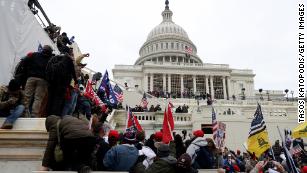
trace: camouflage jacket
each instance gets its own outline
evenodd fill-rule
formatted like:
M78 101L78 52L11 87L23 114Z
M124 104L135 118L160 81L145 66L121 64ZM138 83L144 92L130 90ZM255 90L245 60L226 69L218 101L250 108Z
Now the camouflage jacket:
M3 86L1 87L0 88L0 110L5 111L3 110L8 111L13 108L17 106L18 104L22 104L24 95L23 96L23 92L20 90L13 92L11 92L9 91L7 86Z

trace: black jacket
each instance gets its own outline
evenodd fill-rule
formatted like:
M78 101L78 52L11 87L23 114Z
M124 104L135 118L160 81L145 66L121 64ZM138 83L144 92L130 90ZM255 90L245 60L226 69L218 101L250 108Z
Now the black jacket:
M42 53L36 52L31 55L31 56L24 59L25 63L24 61L26 70L27 77L35 77L45 79L46 77L45 72L46 74L46 67L52 55L47 55Z

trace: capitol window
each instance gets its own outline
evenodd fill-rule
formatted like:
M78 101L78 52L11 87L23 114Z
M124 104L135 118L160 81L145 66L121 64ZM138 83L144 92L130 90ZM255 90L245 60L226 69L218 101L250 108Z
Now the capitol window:
M177 51L179 48L179 43L176 43Z
M174 49L174 43L171 43L171 49Z
M184 46L185 45L181 44L181 50L184 50Z
M156 44L156 50L158 50L158 44Z
M161 51L163 48L163 43L161 43Z
M166 43L166 49L168 49L168 43Z

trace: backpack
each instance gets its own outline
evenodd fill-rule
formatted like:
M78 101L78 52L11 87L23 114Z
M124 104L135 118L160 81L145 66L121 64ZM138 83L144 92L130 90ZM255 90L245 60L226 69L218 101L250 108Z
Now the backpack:
M71 73L69 68L67 68L69 64L69 60L67 59L70 57L64 57L67 55L59 55L52 57L49 61L46 67L46 78L49 83L61 85L69 83L71 79Z
M193 164L193 167L196 169L212 169L213 167L213 157L208 151L206 147L207 146L199 146L199 148L200 149L196 150L196 155L197 155Z

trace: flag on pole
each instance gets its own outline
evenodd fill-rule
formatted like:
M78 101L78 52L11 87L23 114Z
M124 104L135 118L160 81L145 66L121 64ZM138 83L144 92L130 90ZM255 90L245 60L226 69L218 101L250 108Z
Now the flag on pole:
M141 126L138 121L137 117L133 114L130 108L131 107L126 106L127 112L127 118L126 129L129 129L133 131L139 131L139 132L143 131L143 130Z
M300 138L300 137L302 138L307 137L307 122L305 122L300 124L298 126L292 130L292 137L295 138Z
M300 145L297 145L295 146L290 149L290 153L291 155L295 155L302 152L303 150Z
M172 109L173 105L169 102L166 109L165 110L164 114L163 127L163 134L162 141L167 144L174 139L173 136L172 132L174 129L174 122L172 113Z
M121 88L116 84L113 89L116 97L118 101L118 102L122 103L124 99L123 94L123 92Z
M193 51L192 47L186 46L185 47L185 52L190 55L191 55Z
M247 142L247 147L249 152L254 153L258 159L261 155L263 153L269 149L270 149L271 146L269 142L268 134L264 120L261 108L262 107L258 104L256 111L254 115L254 118L251 123L251 127L249 132L249 136Z
M217 136L218 123L217 122L216 114L214 109L212 105L212 125L213 139L216 140Z
M101 82L100 86L98 90L98 93L102 92L106 93L104 94L106 101L110 102L111 105L117 105L118 103L118 101L116 97L112 87L110 83L108 72L106 69L106 71Z
M141 101L141 104L142 108L147 110L148 103L145 91L144 93Z
M295 163L288 149L284 143L283 141L283 148L286 159L287 166L289 170L290 173L299 173L299 172L296 167L295 164Z

